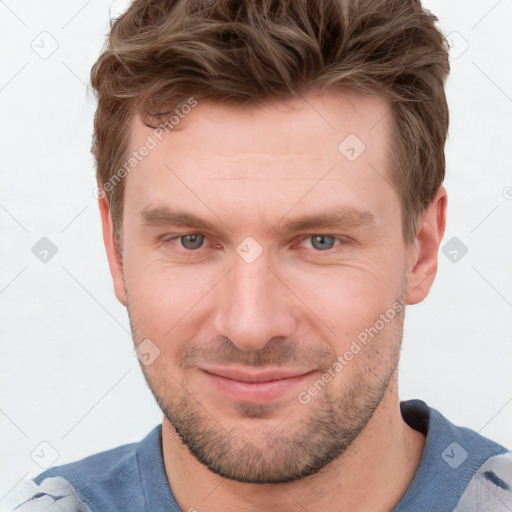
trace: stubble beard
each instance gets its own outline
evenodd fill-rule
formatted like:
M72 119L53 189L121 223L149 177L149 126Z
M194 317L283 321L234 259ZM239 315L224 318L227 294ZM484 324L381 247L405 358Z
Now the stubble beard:
M270 418L275 418L276 409L273 404L253 404L244 402L234 403L233 408L249 427L238 431L236 427L228 431L201 403L201 395L196 397L187 390L187 378L179 384L164 364L156 363L147 367L141 364L145 379L158 405L183 443L197 460L213 472L225 478L245 483L274 484L293 482L318 473L335 459L341 457L365 428L380 404L398 367L405 309L403 292L397 300L404 308L349 364L358 365L348 382L342 382L336 387L336 379L345 379L343 370L306 405L296 402L292 413L266 432L264 422ZM127 302L134 340L138 339L129 306Z

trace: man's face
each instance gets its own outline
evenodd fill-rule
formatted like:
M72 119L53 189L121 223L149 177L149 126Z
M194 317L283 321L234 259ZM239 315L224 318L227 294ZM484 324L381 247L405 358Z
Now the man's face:
M116 286L118 298L127 304L135 345L143 342L159 348L160 354L150 365L141 365L148 383L163 412L193 454L212 471L234 480L263 483L292 481L316 472L344 451L361 432L380 403L397 368L402 333L408 253L402 238L400 199L392 186L389 156L392 117L384 100L347 94L307 97L307 101L274 102L258 107L236 108L200 101L173 131L159 140L135 117L132 126L130 151L137 151L152 137L157 143L126 178L123 230L123 288Z

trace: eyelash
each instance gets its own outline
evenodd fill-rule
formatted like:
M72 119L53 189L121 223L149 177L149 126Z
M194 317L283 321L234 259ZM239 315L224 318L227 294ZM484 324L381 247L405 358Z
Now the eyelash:
M348 242L348 237L344 236L338 236L330 234L322 233L313 233L301 237L298 243L301 243L315 236L324 237L329 237L333 238L340 243L335 245L331 248L323 251L319 250L313 250L314 252L319 253L331 253L336 251L336 248L344 245ZM174 241L179 240L183 237L187 236L198 235L204 236L206 241L208 238L208 236L201 233L193 232L191 233L187 233L181 234L168 238L162 240L163 243L169 243ZM199 252L199 250L204 248L204 246L199 247L198 249L192 250L187 249L181 246L180 248L185 252L190 253Z

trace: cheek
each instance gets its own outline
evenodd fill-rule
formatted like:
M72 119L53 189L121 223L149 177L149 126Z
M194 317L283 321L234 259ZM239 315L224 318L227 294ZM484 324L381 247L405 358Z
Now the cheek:
M274 270L290 287L289 303L286 307L293 308L302 318L302 328L316 330L318 335L327 340L335 338L332 343L338 351L362 330L371 325L394 304L401 291L404 273L401 255L381 246L370 250L359 256L335 265L316 265L299 260L275 262ZM221 280L230 267L229 262L194 265L172 265L161 256L151 256L138 247L127 247L124 266L131 317L138 328L136 332L139 337L159 340L161 344L170 340L175 347L191 338L209 330L219 306L221 290L228 296L232 295ZM282 298L286 301L286 290Z
M296 294L307 306L309 311L308 316L315 315L333 331L325 333L330 338L335 337L339 349L366 328L373 325L377 319L394 305L400 296L404 286L404 272L403 263L398 257L392 258L382 257L371 260L355 262L345 266L318 268L308 270L298 269L289 275L289 282L295 283L293 289Z
M196 267L172 266L163 261L149 260L144 263L144 258L137 259L135 252L125 261L125 277L131 317L136 322L140 336L151 338L163 342L170 339L177 341L187 339L194 334L193 329L198 327L202 300L210 293L217 280L216 276L217 272L213 269L199 271Z

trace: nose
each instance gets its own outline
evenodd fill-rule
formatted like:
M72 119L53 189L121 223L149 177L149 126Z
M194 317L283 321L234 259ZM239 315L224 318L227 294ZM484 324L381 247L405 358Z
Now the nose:
M257 350L263 347L274 337L292 337L297 324L297 311L293 294L281 280L277 271L269 268L269 262L263 253L255 262L248 263L235 254L233 268L222 281L217 292L214 327L217 335L226 336L239 348L245 350Z

